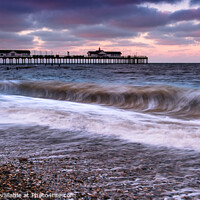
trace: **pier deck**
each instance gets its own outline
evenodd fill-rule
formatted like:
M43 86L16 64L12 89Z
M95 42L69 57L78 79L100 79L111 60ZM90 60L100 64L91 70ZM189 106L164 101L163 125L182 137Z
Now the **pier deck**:
M53 65L58 64L56 65L69 64L118 64L147 64L148 62L148 57L144 56L129 56L125 57L123 56L111 58L112 57L97 57L77 56L61 56L55 55L57 56L51 55L44 55L46 56L38 55L33 55L33 56L13 57L0 57L0 65L18 65L35 64L39 65L40 64Z

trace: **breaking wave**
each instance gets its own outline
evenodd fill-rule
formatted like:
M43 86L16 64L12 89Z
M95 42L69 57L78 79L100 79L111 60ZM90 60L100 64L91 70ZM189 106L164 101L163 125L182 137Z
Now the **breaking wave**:
M122 109L134 110L134 111L164 115L183 118L200 118L200 91L193 89L181 88L169 86L141 86L119 85L105 86L107 85L98 85L87 83L67 83L51 81L2 81L0 84L0 92L8 94L52 99L86 103L91 104L96 104L116 107Z

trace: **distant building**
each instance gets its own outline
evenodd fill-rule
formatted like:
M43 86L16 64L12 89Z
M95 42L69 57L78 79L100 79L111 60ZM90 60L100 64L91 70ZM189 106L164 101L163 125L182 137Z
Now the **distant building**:
M28 50L0 50L0 57L19 57L30 56L30 51Z
M112 57L113 58L120 57L122 53L121 52L113 51L108 51L110 52L102 50L99 48L99 50L95 51L88 51L87 53L89 58L90 57Z

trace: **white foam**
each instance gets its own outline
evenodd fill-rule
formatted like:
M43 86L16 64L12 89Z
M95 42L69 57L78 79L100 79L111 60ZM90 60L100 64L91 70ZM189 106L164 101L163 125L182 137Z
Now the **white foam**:
M0 98L0 104L1 108L0 113L0 123L3 124L7 123L39 125L48 126L51 128L73 130L89 132L96 134L112 135L119 136L120 138L135 142L172 147L183 148L187 148L200 151L200 120L195 120L187 121L161 116L154 116L149 114L145 114L96 105L87 104L53 100L17 96L1 95Z

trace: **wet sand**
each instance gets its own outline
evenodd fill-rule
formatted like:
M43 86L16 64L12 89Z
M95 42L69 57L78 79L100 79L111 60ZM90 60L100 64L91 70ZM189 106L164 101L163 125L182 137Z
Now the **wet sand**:
M68 149L56 152L42 152L36 156L25 156L25 152L21 153L24 157L18 156L15 158L4 155L1 159L0 176L0 191L1 199L9 199L10 195L22 195L20 197L24 199L123 199L166 199L170 200L179 198L196 200L200 198L200 157L199 153L192 151L163 148L130 143L113 138L104 138L97 138L82 142L75 143Z

